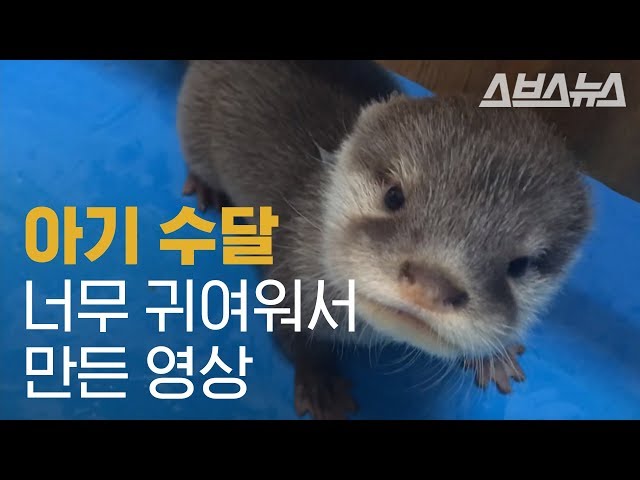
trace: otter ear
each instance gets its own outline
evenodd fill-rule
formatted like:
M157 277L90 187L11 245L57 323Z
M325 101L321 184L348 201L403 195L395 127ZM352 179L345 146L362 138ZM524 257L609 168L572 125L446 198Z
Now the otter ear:
M320 155L322 162L327 164L331 164L335 163L335 154L332 153L324 149L319 145L316 142L316 146Z
M404 101L408 97L400 92L394 92L383 98L373 100L361 107L359 115L359 121L361 124L365 124L370 121L374 120L388 105Z

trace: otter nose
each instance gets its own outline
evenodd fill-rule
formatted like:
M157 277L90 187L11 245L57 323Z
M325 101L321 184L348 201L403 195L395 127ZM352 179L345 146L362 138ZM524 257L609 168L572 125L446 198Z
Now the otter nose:
M468 293L459 288L450 280L446 274L435 268L411 262L405 262L402 266L400 272L400 277L402 281L409 285L410 297L416 303L428 309L434 309L438 310L447 309L458 309L464 307L469 300Z

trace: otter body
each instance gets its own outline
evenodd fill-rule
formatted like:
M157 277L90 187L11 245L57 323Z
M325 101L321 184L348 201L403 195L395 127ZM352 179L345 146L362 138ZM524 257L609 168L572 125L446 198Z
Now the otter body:
M190 63L178 101L178 129L189 173L184 192L197 193L202 207L228 200L237 206L271 206L281 221L273 236L274 265L265 270L265 277L280 281L287 290L283 304L295 315L294 281L301 280L301 332L295 332L291 321L275 322L276 339L296 368L296 408L300 414L308 411L316 418L341 418L355 407L331 360L335 342L399 341L442 358L466 360L486 374L480 365L503 366L493 379L500 385L524 377L515 360L521 338L558 288L592 222L588 194L575 162L554 130L530 113L516 109L482 109L462 98L404 98L392 76L371 61L197 61ZM318 281L323 281L325 305L338 327L331 326L321 312L313 332L307 328L317 306ZM339 303L349 298L349 280L355 280L356 331L349 332L348 309Z
M382 99L398 89L393 80L384 70L368 62L332 61L195 61L190 63L179 99L178 126L186 159L192 173L207 184L210 189L225 193L238 205L272 206L280 215L291 216L291 207L284 202L283 195L289 200L318 195L317 182L328 173L319 160L318 144L328 151L336 150L355 121L362 106L375 99Z

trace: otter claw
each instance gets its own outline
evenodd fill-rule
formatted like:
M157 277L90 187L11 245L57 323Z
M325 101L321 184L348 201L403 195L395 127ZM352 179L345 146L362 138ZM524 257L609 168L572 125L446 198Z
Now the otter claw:
M196 195L198 203L198 209L202 212L206 212L208 208L218 209L229 204L229 200L224 193L213 190L207 186L200 180L192 174L190 173L187 177L183 186L183 195L186 196Z
M526 348L520 344L510 346L506 350L506 354L498 355L488 358L465 361L465 368L475 370L475 382L480 388L485 389L493 380L499 392L503 394L508 394L512 392L511 380L518 382L524 381L526 377L516 357L522 355Z

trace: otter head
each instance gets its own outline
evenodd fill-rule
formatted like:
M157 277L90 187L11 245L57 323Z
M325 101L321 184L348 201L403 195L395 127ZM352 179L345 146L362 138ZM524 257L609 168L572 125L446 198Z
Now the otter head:
M477 357L495 353L522 336L551 297L574 261L591 224L591 209L586 186L573 158L556 131L531 113L516 109L482 109L462 98L434 98L414 99L398 96L364 107L352 131L332 158L330 179L324 194L322 254L325 270L335 277L334 285L346 285L349 278L355 281L355 307L360 318L380 333L442 357Z

